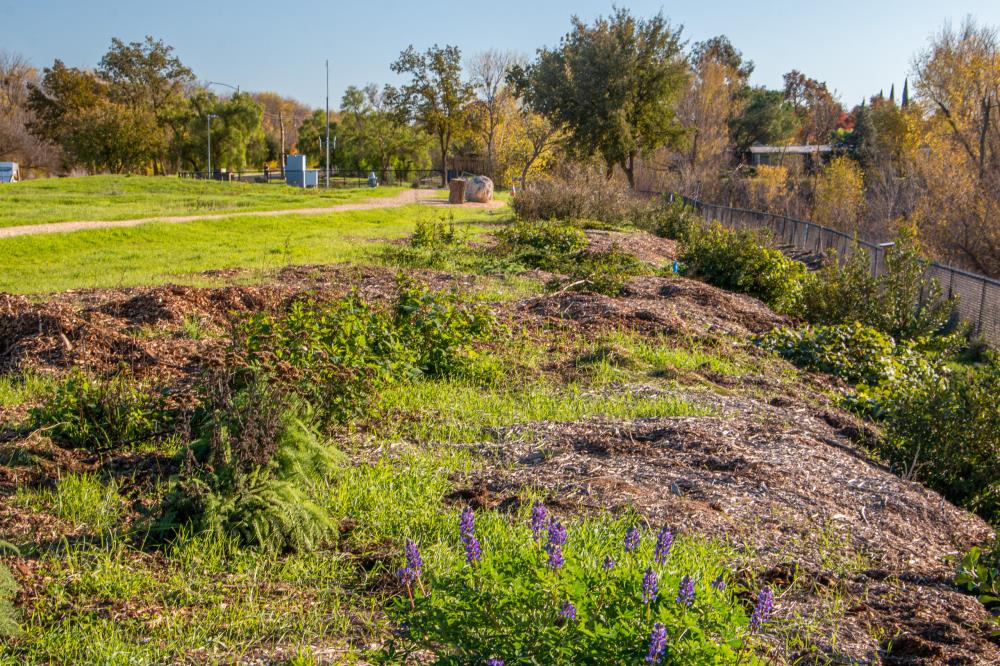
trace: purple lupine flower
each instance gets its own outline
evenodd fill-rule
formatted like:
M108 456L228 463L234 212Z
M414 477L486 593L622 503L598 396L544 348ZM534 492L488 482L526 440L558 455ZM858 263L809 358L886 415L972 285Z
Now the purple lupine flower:
M711 587L717 591L721 592L726 589L726 583L723 577L723 574L719 574L719 576L711 583Z
M397 570L396 575L399 580L405 585L411 585L417 578L419 574L415 570L408 566L407 567L403 567Z
M673 535L669 527L663 527L658 535L654 551L654 560L658 565L663 565L666 561L670 551L673 539Z
M559 613L559 616L565 619L571 620L575 620L577 616L577 610L574 604L570 601L566 601L563 605Z
M471 507L466 507L463 511L460 517L460 535L464 541L466 537L474 535L474 513Z
M568 537L567 531L563 525L553 517L549 522L548 533L549 544L552 545L561 546L566 544Z
M680 582L676 602L689 607L693 604L695 596L694 581L690 576L684 575Z
M753 613L752 613L749 625L751 633L757 633L768 620L773 610L774 604L773 592L768 588L763 588L759 592Z
M647 568L643 577L641 586L642 594L642 599L644 604L649 604L656 600L658 593L658 574L651 568Z
M633 526L627 530L624 541L624 548L626 553L630 553L635 551L638 548L640 540L640 534L637 527Z
M548 564L549 568L555 571L563 567L565 563L565 559L560 545L550 543L546 548L546 552L548 553Z
M487 660L486 666L505 666L505 662L501 659L494 657Z
M470 564L477 562L481 559L482 552L480 543L476 537L470 534L463 539L467 562Z
M540 502L535 502L532 507L531 516L531 529L534 541L540 541L542 533L545 528L545 524L547 513L546 507Z
M665 626L661 623L656 623L653 627L650 636L649 650L645 660L645 664L658 664L666 648L667 634Z
M616 565L616 561L610 556L606 556L602 566L604 571L610 571L614 569Z
M408 540L405 549L405 555L407 562L407 568L411 570L416 578L422 574L422 559L417 544L411 540Z

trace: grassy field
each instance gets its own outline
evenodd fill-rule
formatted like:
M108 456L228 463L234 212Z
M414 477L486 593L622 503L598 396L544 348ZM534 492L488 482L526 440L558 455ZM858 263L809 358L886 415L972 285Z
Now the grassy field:
M151 223L135 227L93 230L0 239L0 253L4 258L4 270L0 274L0 291L19 293L39 293L86 287L134 286L189 281L184 276L196 272L239 267L264 270L294 264L321 264L358 260L372 251L372 241L400 239L412 232L418 220L440 219L442 212L419 204L392 209L355 211L309 216L282 216L262 218L233 217L222 220L199 221L177 224ZM505 220L509 214L506 210L463 209L453 217L457 223L472 224Z
M190 180L170 177L110 176L89 176L72 178L34 180L0 186L0 227L70 221L117 220L174 215L223 213L230 211L260 211L329 206L359 201L373 197L392 197L406 188L399 188L308 190L273 184L267 185Z

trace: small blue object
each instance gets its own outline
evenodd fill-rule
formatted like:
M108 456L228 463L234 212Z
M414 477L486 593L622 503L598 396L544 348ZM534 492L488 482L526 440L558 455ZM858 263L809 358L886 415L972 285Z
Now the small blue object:
M378 180L373 170L369 175L368 180L368 184L370 188L376 188L378 185Z
M672 270L675 274L679 273L679 262L675 260L672 264Z

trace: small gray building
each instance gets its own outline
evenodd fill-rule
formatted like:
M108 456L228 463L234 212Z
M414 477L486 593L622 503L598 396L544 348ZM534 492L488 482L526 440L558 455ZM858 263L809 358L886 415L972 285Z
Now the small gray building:
M754 166L766 165L775 166L785 165L792 160L801 160L804 167L808 170L820 167L833 151L832 145L755 145L749 148Z

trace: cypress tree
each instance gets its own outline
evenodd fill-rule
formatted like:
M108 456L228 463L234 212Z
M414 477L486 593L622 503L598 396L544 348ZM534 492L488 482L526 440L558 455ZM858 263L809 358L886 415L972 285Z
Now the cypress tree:
M904 88L903 88L901 104L902 108L907 108L909 104L908 78L904 80Z
M891 87L889 98L889 102L894 104L895 102L895 89L894 82Z

